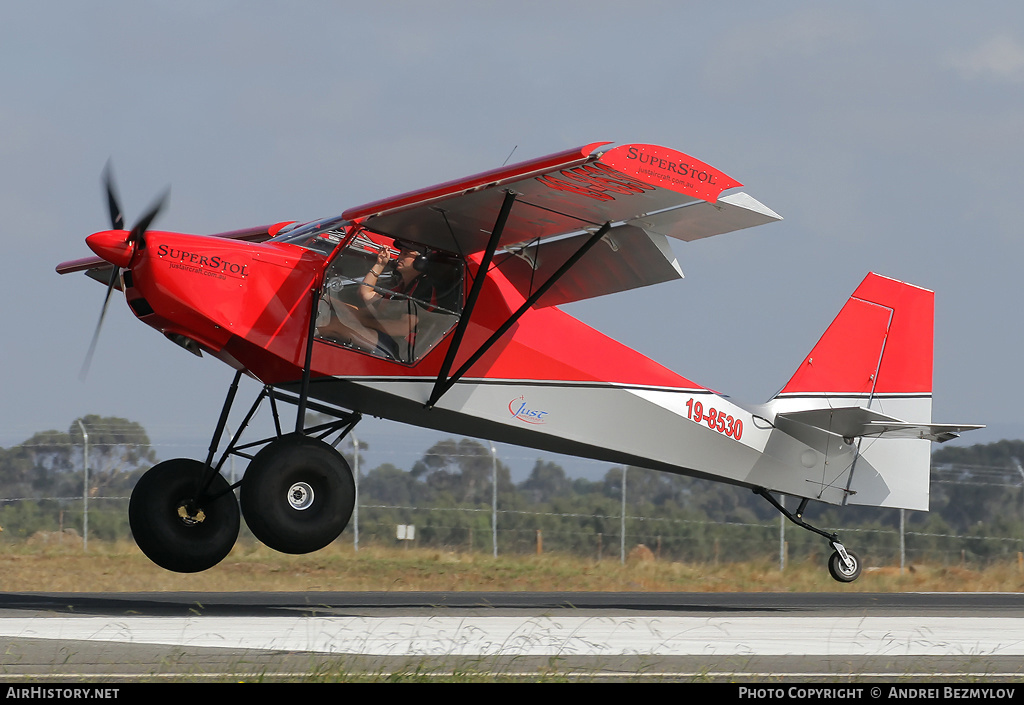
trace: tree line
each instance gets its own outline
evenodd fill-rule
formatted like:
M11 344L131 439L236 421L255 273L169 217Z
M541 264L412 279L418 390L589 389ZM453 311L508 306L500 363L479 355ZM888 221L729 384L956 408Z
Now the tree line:
M538 457L527 479L514 483L508 467L485 444L466 438L438 441L407 469L385 462L359 477L359 541L395 543L397 525L415 525L417 545L492 552L492 476L496 477L498 552L560 551L603 558L618 557L621 546L644 545L665 559L694 561L745 560L775 556L781 535L777 510L745 488L633 467L610 467L599 481L569 477L559 464ZM25 539L37 532L81 527L83 492L89 494L89 537L112 540L128 538L126 500L139 477L158 460L143 426L123 418L89 415L73 421L66 431L44 431L9 449L0 449L0 521L2 541ZM933 453L931 512L907 512L903 517L910 559L993 561L1014 557L1024 546L1024 490L1018 458L1024 458L1024 441L1001 441L995 444L942 448ZM900 511L863 507L838 508L812 502L804 518L820 527L841 530L846 545L877 560L894 560L899 550ZM831 550L821 538L788 524L784 538L792 558L826 555ZM89 436L89 479L86 491L82 428ZM352 466L358 451L349 444L340 446ZM339 541L351 540L355 527L350 526ZM623 480L625 484L625 523L623 519Z

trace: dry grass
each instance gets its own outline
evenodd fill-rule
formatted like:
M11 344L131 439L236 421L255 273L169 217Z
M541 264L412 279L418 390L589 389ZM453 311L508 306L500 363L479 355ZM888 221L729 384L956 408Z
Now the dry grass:
M8 543L2 545L4 570L0 574L0 590L7 592L268 591L550 591L795 592L1024 591L1024 575L1016 562L984 569L915 565L900 574L898 567L868 568L857 582L844 585L831 580L822 561L791 565L782 573L772 562L710 565L635 560L623 565L613 559L600 562L556 554L498 557L423 549L362 548L358 553L342 542L305 557L279 554L259 545L240 543L220 565L202 573L189 575L173 574L154 565L131 543L106 544L93 541L85 554L80 543L44 546Z

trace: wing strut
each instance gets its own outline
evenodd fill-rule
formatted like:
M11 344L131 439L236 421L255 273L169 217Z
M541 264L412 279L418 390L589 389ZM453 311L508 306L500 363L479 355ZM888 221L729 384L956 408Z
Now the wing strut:
M311 302L311 309L306 342L304 365L301 380L300 395L298 404L295 428L295 433L302 433L305 426L305 416L308 402L313 345L316 328L316 321L318 310L318 303L321 291L319 283L315 283L310 292Z
M446 379L447 374L462 337L454 338L448 351L448 355L435 383L432 393L425 407L432 408L444 393L448 391L514 324L527 311L607 233L611 226L610 220L596 230L577 251L532 294L470 357L456 372ZM469 304L460 322L460 327L464 323L468 324ZM490 244L484 259L488 259L494 253ZM478 273L474 288L483 281L483 276ZM481 266L479 273L487 271Z
M437 376L431 395L426 405L427 408L432 408L438 399L449 389L452 384L445 381L460 347L492 260L516 197L516 193L509 190L505 195L504 199L482 259L452 340Z

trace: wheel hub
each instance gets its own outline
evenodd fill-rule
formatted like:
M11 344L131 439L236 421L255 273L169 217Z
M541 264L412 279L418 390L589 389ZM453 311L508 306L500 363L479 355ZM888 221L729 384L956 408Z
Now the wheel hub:
M314 493L312 487L308 484L304 482L296 482L288 489L287 496L287 500L290 507L296 510L301 511L310 507L314 500Z
M200 524L205 521L206 516L202 509L197 509L190 499L190 501L180 503L177 509L177 514L181 522L188 526L194 526Z

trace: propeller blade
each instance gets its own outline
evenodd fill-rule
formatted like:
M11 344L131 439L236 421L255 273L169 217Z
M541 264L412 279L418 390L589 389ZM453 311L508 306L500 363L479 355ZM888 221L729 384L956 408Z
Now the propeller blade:
M140 249L145 245L144 235L155 218L165 206L169 196L169 189L163 193L149 210L140 219L132 229L128 237L128 243L135 243L136 247Z
M88 373L95 350L97 345L100 332L105 316L112 291L116 285L119 274L119 268L112 265L112 270L101 312L86 357L79 375L80 380L84 380Z
M114 184L111 164L109 160L104 170L103 179L106 192L111 223L111 229L118 230L124 229L124 218Z
M79 376L81 380L85 379L91 364L112 293L117 284L121 268L113 264L106 293L97 324L84 362ZM144 236L149 227L160 212L164 208L169 197L169 188L157 200L128 233L127 243L140 249L145 246ZM109 161L104 170L103 178L112 230L124 230L124 217L114 183L111 165Z

